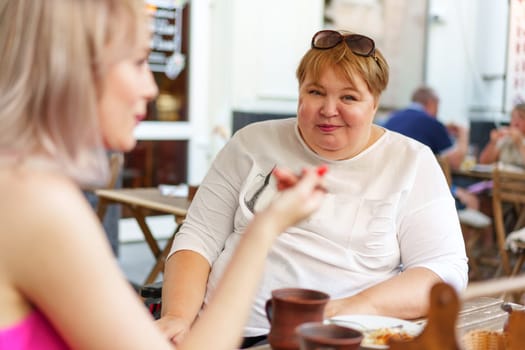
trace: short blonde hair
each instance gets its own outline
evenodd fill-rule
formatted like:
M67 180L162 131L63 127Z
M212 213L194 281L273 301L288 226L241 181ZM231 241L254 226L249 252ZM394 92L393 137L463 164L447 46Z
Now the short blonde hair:
M2 70L0 77L0 148L5 152L11 152L23 159L38 155L51 158L79 183L90 183L103 181L107 175L107 159L102 143L98 120L97 102L101 94L102 81L110 66L128 56L138 39L138 31L147 29L139 22L146 17L144 0L49 0L43 1L17 0L0 2L0 66Z
M367 57L360 56L353 53L343 40L333 48L329 49L322 49L310 48L303 57L296 71L296 76L300 85L302 85L308 75L316 82L325 69L330 67L343 74L345 78L352 83L354 83L354 77L356 74L362 77L374 98L378 101L381 94L385 89L388 83L389 77L389 66L381 52L376 48L373 56Z

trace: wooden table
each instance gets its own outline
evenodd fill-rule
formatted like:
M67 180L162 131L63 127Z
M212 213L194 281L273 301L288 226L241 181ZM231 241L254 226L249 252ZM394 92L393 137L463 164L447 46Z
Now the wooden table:
M458 315L458 319L456 325L458 339L467 332L475 329L502 330L503 326L508 314L500 308L503 301L498 298L486 297L478 297L464 302ZM270 345L260 345L262 346L251 347L252 350L271 350ZM426 321L418 321L423 323Z
M462 177L467 177L482 180L491 180L492 178L492 171L476 171L475 168L471 170L452 170L452 176L455 177L457 176Z
M162 195L158 188L127 188L123 189L104 189L96 190L95 193L99 198L99 204L97 214L99 218L103 218L108 204L120 204L128 207L139 225L147 243L156 260L156 262L146 279L144 284L153 283L160 272L162 272L164 267L164 262L169 251L175 234L180 226L186 215L190 202L186 197L179 197ZM151 231L146 222L145 215L145 210L152 210L161 213L174 215L177 226L176 230L172 236L166 244L165 248L161 250Z

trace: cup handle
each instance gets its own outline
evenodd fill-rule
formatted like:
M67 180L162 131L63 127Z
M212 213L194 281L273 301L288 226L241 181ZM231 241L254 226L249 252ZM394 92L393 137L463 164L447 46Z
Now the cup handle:
M272 319L271 321L273 315L272 310L272 299L268 299L266 302L265 307L266 315L269 322L271 323Z

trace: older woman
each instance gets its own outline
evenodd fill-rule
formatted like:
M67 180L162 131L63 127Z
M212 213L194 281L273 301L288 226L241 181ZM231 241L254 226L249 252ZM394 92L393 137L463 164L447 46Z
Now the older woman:
M263 280L253 304L251 317L245 328L245 336L257 340L268 332L269 325L265 315L264 305L273 289L292 286L319 289L329 293L332 299L326 310L326 317L350 313L387 315L408 318L420 317L426 313L431 285L444 280L460 291L467 284L467 259L453 199L435 157L429 148L411 139L373 124L381 93L387 85L389 69L383 56L370 38L357 34L326 30L314 34L311 46L298 66L299 98L296 118L255 123L238 131L217 157L194 199L186 220L175 240L166 268L163 295L163 316L159 322L169 337L180 339L214 291L227 263L250 219L276 194L276 188L269 176L274 166L286 165L296 170L325 163L331 168L325 179L328 192L319 211L308 219L288 229L278 238L267 259Z
M511 119L509 127L504 127L492 130L490 134L490 142L485 146L480 155L479 163L493 163L498 161L504 164L516 166L521 168L525 168L525 104L517 104L513 109L511 113Z

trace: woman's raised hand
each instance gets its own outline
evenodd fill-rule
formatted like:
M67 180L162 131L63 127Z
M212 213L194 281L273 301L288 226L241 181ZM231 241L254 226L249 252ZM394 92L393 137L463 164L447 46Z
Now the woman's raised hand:
M283 226L283 229L303 219L309 215L319 207L326 191L323 185L323 176L327 171L327 167L323 165L317 168L304 169L300 175L295 174L287 169L279 168L274 168L273 175L277 181L277 187L281 194L275 198L266 210L277 218Z

